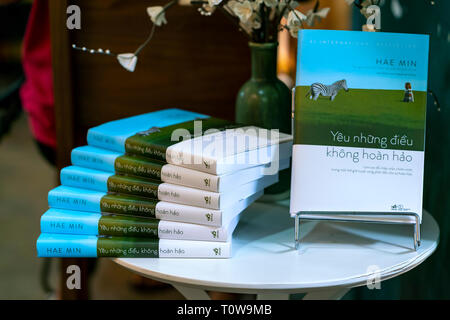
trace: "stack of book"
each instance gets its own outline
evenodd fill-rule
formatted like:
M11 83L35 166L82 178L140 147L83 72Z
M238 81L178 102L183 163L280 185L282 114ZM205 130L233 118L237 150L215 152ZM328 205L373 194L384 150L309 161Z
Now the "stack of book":
M278 171L289 168L292 144L292 136L254 127L242 127L227 121L192 112L176 109L167 109L106 123L89 130L87 136L88 145L73 149L71 155L72 165L61 170L60 177L62 185L50 191L48 195L49 210L41 217L41 234L37 242L38 257L163 257L196 258L227 258L231 256L231 238L242 212L253 202L263 195L264 189L278 181Z

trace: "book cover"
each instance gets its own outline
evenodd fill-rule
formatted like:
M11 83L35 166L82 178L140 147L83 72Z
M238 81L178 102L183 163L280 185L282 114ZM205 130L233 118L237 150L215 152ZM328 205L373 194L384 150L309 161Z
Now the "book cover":
M89 235L53 234L48 234L42 233L39 237L36 244L37 252L38 257L45 257L66 258L75 257L94 258L98 257L133 258L230 258L232 253L231 249L231 241L227 242L191 241L183 240L149 239L125 237L100 237Z
M51 208L41 216L41 233L66 234L72 234L106 236L167 239L182 240L211 241L218 241L222 242L230 240L232 233L238 222L239 215L232 217L225 217L224 225L221 227L217 227L147 218L116 215L108 215L97 213L68 210Z
M71 156L72 164L78 167L90 168L112 173L152 179L174 184L186 186L214 192L224 192L235 187L236 178L242 184L261 178L265 175L271 173L268 169L271 167L276 167L280 170L289 168L290 153L280 154L280 159L278 164L270 164L260 165L219 176L158 161L136 156L124 155L118 152L106 150L89 146L82 146L72 150ZM61 179L65 178L69 175L77 175L73 166L62 170L61 175Z
M100 126L90 129L88 133L88 144L94 146L122 153L128 153L213 174L222 174L262 164L279 163L279 154L291 155L292 136L286 134L255 127L246 127L224 120L210 117L177 109L169 109L106 123ZM277 172L276 168L272 172Z
M63 174L62 185L50 191L48 197L50 206L63 205L68 209L90 211L95 207L97 211L102 206L110 204L111 199L115 199L116 203L118 198L123 199L133 199L137 196L144 201L158 200L211 209L223 209L264 189L278 181L278 174L264 177L242 185L238 185L232 190L223 193L213 192L166 183L117 175L112 175L106 172L83 168L73 168L66 171L71 174Z
M295 96L293 164L290 214L301 212L311 213L322 212L356 213L360 212L402 214L411 213L422 214L423 174L429 37L424 35L369 32L315 30L303 30L299 32L298 51L298 65Z

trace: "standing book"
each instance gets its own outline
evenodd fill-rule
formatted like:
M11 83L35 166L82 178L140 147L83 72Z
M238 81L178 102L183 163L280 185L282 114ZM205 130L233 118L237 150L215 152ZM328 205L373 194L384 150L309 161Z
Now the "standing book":
M299 34L298 67L295 94L295 120L291 201L290 214L332 212L340 214L381 213L389 220L389 215L416 214L421 218L422 206L426 105L429 37L425 35L367 32L315 30L301 30Z

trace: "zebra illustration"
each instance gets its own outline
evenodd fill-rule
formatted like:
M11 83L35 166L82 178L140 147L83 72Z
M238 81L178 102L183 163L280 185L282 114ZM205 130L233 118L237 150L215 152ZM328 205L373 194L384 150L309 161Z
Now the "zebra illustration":
M137 135L142 136L148 136L152 133L156 132L160 132L161 131L160 128L156 127L153 127L145 131L138 132Z
M329 96L331 101L333 101L336 96L341 89L343 89L347 92L349 91L346 80L344 78L343 80L337 81L330 85L325 85L321 83L313 83L310 88L307 94L305 95L307 96L309 95L311 100L312 99L317 100L320 95L327 97Z

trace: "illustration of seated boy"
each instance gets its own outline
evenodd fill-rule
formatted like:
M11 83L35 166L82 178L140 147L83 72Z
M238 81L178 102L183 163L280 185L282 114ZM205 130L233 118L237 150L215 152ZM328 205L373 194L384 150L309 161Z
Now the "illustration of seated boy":
M414 98L411 84L410 82L406 82L405 85L405 89L403 102L414 102Z

